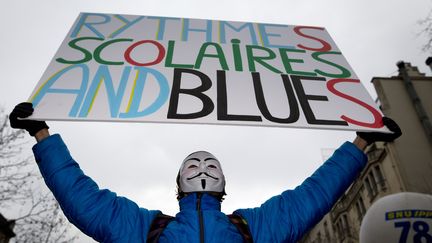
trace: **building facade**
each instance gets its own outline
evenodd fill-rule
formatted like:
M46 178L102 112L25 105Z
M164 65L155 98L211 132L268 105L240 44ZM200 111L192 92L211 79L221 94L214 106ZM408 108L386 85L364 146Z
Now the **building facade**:
M338 201L332 209L300 242L305 243L359 243L359 234L361 222L367 210L375 201L384 196L400 192L416 192L428 194L432 194L432 77L428 77L419 72L417 68L412 66L408 63L399 62L397 65L399 69L398 76L384 78L378 77L371 79L376 90L380 107L384 115L390 117L398 123L402 130L403 134L399 139L389 143L378 142L370 145L365 151L369 161L367 166L362 172L358 178Z

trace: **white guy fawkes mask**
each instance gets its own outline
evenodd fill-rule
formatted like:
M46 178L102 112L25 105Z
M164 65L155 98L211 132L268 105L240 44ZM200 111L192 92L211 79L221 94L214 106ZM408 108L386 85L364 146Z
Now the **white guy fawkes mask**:
M193 153L186 158L181 165L179 173L180 177L180 190L186 193L189 192L223 192L225 185L225 180L223 172L220 164L218 160L211 153L204 151L199 151Z

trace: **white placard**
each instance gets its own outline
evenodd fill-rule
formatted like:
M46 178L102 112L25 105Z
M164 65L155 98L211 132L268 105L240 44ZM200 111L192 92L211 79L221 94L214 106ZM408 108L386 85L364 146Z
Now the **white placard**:
M380 123L382 114L332 39L324 28L318 27L163 17L91 13L81 13L55 55L29 99L36 106L32 119L55 120L80 120L132 122L191 123L294 127L354 130L385 130Z

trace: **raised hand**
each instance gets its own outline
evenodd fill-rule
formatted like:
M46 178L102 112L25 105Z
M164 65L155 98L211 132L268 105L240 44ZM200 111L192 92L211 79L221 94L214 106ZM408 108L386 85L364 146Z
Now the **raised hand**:
M33 114L34 109L32 103L27 102L23 102L15 106L15 107L9 116L10 124L12 128L20 129L24 129L28 131L31 136L34 136L36 133L45 128L47 129L49 128L45 121L28 120L18 119L21 118L26 118Z
M357 132L358 136L366 141L368 145L374 142L379 141L389 142L393 141L402 135L402 132L400 128L396 122L390 118L386 117L383 117L382 120L384 124L389 130L393 132L393 133L372 132Z

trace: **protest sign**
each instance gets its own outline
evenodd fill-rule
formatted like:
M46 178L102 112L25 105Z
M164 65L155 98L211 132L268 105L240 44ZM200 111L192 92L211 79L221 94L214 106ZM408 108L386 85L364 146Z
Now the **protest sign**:
M28 100L35 105L34 119L55 120L119 121L173 123L189 123L272 126L353 130L385 130L380 121L381 113L326 30L319 27L180 18L92 13L81 13L77 19Z

